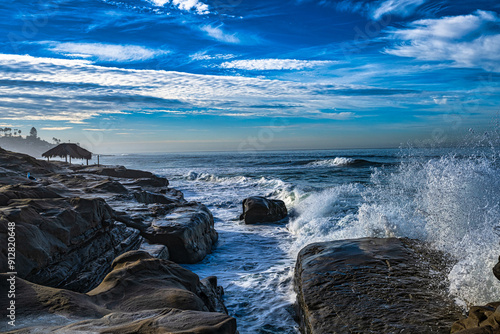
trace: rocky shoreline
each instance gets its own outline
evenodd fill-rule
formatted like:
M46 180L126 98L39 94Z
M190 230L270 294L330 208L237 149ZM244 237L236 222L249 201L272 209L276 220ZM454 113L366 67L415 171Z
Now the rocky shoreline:
M181 267L176 263L196 263L210 253L218 238L211 212L201 203L186 201L180 191L168 187L168 180L147 172L119 167L90 167L40 161L29 156L0 149L0 239L7 240L8 223L15 224L16 238L16 327L1 327L3 331L11 330L16 333L53 332L65 333L75 331L106 333L236 333L236 320L228 315L222 299L223 289L217 286L216 276L200 280L197 275ZM1 272L7 273L7 244L2 241L0 256ZM8 274L1 274L1 291L8 291ZM6 309L8 300L2 297L1 309ZM37 179L32 181L25 176L28 172Z
M212 214L204 204L185 200L182 192L170 187L168 180L148 172L116 166L91 167L41 161L29 156L0 149L0 238L6 241L9 224L16 224L16 327L9 327L2 321L0 330L12 333L66 333L77 332L112 333L237 333L236 319L228 315L223 299L223 291L214 275L203 279L178 264L199 262L214 248L218 239ZM302 249L297 258L294 277L294 287L297 295L296 312L301 332L306 334L349 333L450 333L468 334L479 333L500 333L499 303L471 307L467 319L447 293L442 276L443 254L432 252L415 240L391 238L385 239L364 238L310 244ZM240 218L245 224L280 222L288 215L283 201L251 196L243 201L243 213ZM7 245L3 241L0 245L0 288L3 295L12 283L7 272ZM9 300L1 298L0 307L5 310ZM26 177L27 171L37 178L33 181Z

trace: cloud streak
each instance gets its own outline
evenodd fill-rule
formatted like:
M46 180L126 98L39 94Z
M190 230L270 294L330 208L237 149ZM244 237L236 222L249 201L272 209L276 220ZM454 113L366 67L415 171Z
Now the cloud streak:
M161 50L156 50L136 45L120 45L96 43L77 43L69 42L65 43L53 42L44 42L40 44L48 44L53 46L47 48L52 52L69 57L89 59L92 59L105 62L132 62L149 60L169 53L169 51Z
M174 7L184 11L192 11L200 15L208 14L210 13L208 5L200 1L196 0L147 0L158 7L162 7L168 4L172 5Z
M344 0L336 3L336 8L340 11L347 12L360 13L375 20L379 20L385 15L396 15L402 17L407 17L413 14L417 9L429 0L381 0L377 1L355 0Z
M437 19L426 19L413 22L405 29L399 29L393 30L390 38L399 42L391 48L386 49L385 53L401 57L409 57L427 61L446 61L457 67L475 68L479 67L489 71L500 72L500 19L496 13L479 10L469 15L450 16Z
M162 114L166 112L178 115L220 115L246 117L284 116L307 118L319 118L343 120L350 119L352 115L344 113L319 113L314 110L342 110L365 109L375 103L382 106L394 103L388 101L382 96L358 96L354 99L350 98L350 91L373 88L351 85L337 86L330 83L305 83L283 80L274 80L236 76L225 76L205 75L156 70L141 70L113 68L98 66L83 60L68 60L4 54L0 56L0 105L0 119L63 121L78 124L103 115L120 115L144 112ZM344 93L334 94L328 93L334 88ZM317 92L329 92L324 95ZM405 95L401 91L401 100Z
M57 131L62 131L66 130L73 129L73 127L45 127L41 128L42 130Z
M316 67L322 66L326 66L338 63L334 61L306 60L286 59L252 59L248 60L236 60L222 63L219 67L225 69L238 69L250 71L258 71L281 70L297 70L310 69Z
M237 34L229 34L224 32L220 26L215 27L210 25L206 25L201 27L201 31L205 32L208 36L218 41L230 44L237 44L241 43L241 40L235 35Z

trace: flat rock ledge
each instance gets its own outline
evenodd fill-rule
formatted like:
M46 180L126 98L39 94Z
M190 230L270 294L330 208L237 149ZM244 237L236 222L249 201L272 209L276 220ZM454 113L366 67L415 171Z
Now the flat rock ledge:
M86 292L96 287L110 269L113 259L123 253L140 248L162 259L168 259L180 263L194 263L200 261L211 252L218 238L212 214L204 205L194 202L187 202L180 191L168 187L168 180L145 171L128 169L121 166L83 166L44 162L25 155L0 149L0 240L7 240L7 225L15 222L17 234L23 238L23 242L18 242L16 268L18 276L33 283L80 292ZM0 247L0 272L7 272L7 243L1 242ZM28 171L35 177L36 181L26 178Z
M116 258L112 265L112 270L96 288L87 293L80 293L68 290L47 287L35 284L19 278L16 279L16 329L7 333L114 333L118 334L135 333L141 334L158 333L229 334L236 334L236 320L228 315L222 303L222 289L216 286L216 279L212 277L200 281L197 275L173 262L155 258L143 251L129 251ZM3 291L8 288L7 274L0 274L0 287ZM1 301L1 307L5 306L5 301Z
M446 291L441 266L442 254L434 254L413 240L392 238L383 239L373 238L363 238L310 244L300 251L296 265L294 281L297 294L297 305L302 333L310 334L347 333L449 333L451 326L456 319L463 318L461 311L442 291Z

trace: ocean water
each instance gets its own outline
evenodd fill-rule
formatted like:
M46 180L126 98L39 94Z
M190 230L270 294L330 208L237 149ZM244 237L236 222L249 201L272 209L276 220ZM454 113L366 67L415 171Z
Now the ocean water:
M442 280L447 280L448 292L463 307L500 300L500 284L493 275L491 270L500 255L500 160L497 148L476 148L472 149L405 149L277 152L245 153L200 153L145 155L130 155L102 157L101 161L106 164L115 164L152 171L169 179L172 186L184 192L186 199L203 202L212 210L220 239L214 252L199 264L185 266L202 277L216 275L225 290L225 301L230 314L237 319L240 333L297 333L298 329L294 319L293 304L295 299L292 280L296 256L302 247L312 242L363 237L407 237L422 240L432 248L445 252L449 271L443 274ZM284 200L291 214L289 220L274 224L245 225L238 221L243 198L258 195Z

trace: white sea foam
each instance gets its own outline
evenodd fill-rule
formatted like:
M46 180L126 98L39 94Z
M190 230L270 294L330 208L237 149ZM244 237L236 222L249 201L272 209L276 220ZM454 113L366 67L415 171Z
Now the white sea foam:
M333 159L331 159L314 161L308 164L308 165L315 166L322 166L327 167L332 166L330 167L339 166L344 166L349 165L355 162L355 160L351 158L341 157L337 157Z
M491 270L500 254L499 236L495 233L500 224L500 174L494 158L459 158L452 155L440 158L423 161L415 158L404 164L395 172L391 173L381 170L374 173L372 179L374 186L364 189L352 184L339 186L313 194L298 204L297 209L300 215L290 223L290 230L297 235L298 240L291 252L297 252L301 247L310 242L369 236L382 237L408 237L425 241L432 247L447 253L454 265L448 277L450 284L450 291L461 303L474 304L490 302L500 298L499 283L493 275ZM362 198L357 212L350 212L347 203L352 203L352 197L361 194Z

